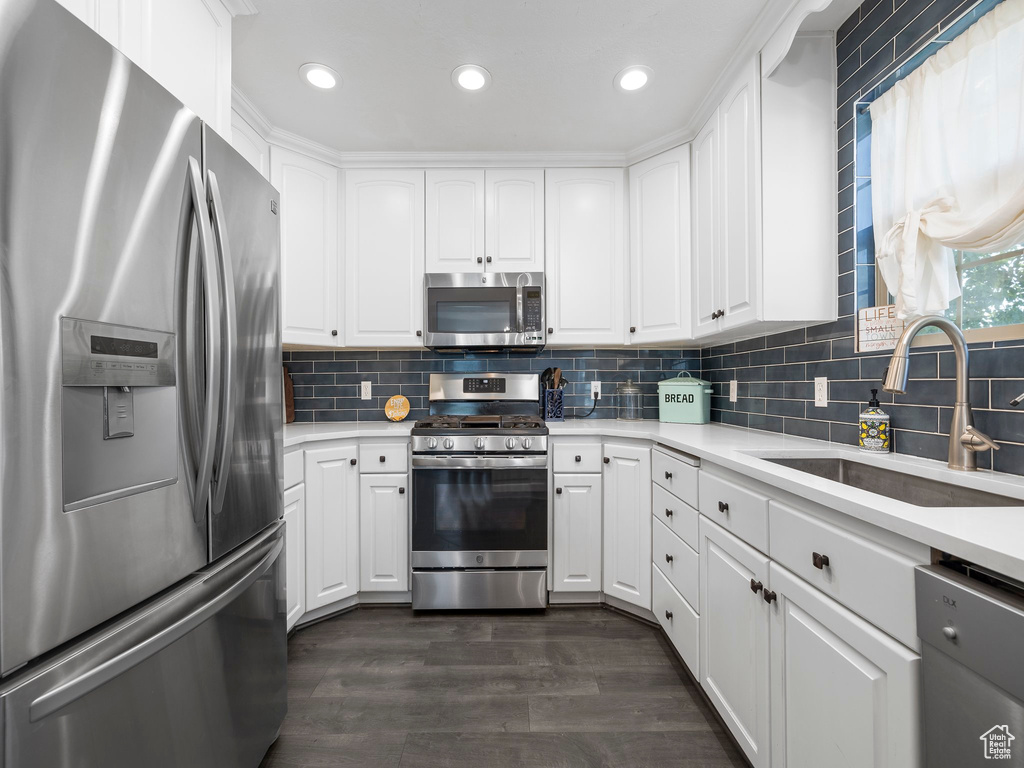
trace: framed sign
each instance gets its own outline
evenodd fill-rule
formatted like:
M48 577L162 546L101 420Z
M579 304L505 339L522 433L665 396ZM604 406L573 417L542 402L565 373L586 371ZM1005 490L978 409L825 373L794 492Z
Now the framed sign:
M881 352L893 350L905 326L905 322L897 318L896 314L895 305L890 304L862 309L857 313L856 340L856 352L860 353L869 352Z

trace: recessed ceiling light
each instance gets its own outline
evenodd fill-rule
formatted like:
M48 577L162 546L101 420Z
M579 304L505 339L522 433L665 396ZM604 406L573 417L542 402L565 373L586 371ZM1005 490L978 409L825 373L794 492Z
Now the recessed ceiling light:
M648 83L654 71L648 67L640 65L635 65L626 68L617 73L614 79L614 83L617 88L622 91L631 92L643 89Z
M452 73L452 84L464 90L473 91L479 91L486 90L489 86L491 82L491 77L489 72L482 67L477 65L468 64L457 67Z
M305 81L316 88L328 90L333 88L340 83L341 79L337 72L330 68L324 65L315 63L306 63L300 67L299 71Z

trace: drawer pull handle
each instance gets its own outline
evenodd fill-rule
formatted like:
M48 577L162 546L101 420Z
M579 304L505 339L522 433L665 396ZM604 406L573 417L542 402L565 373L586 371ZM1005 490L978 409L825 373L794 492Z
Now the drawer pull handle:
M674 513L672 509L666 508L665 513L667 517L672 517Z
M763 583L752 578L750 581L750 588L752 592L756 594L763 589Z
M666 471L664 474L665 474L665 479L668 480L672 479L673 475L671 472Z
M825 567L829 566L830 562L828 555L823 555L817 552L812 552L812 563L815 568L821 570Z
M556 494L562 495L562 488L560 487L558 488L556 488Z
M665 613L666 619L671 621L673 617L673 612L671 611L666 610Z
M385 463L386 461L386 457L385 455L381 455L379 458L380 463Z
M666 562L670 564L673 562L674 558L672 555L668 554L665 555Z
M718 511L722 513L729 513L729 503L720 501L718 503Z
M575 457L575 461L576 463L580 463L581 461L581 455L576 455Z
M354 459L350 459L350 463L353 467L354 466L357 464L357 459L356 459L352 458Z
M604 456L603 461L605 464L609 464L610 463L610 459L609 457L605 457Z
M401 494L405 494L406 490L404 487L400 487L398 491L400 495Z
M766 603L770 604L776 601L777 596L774 591L763 590L763 598Z

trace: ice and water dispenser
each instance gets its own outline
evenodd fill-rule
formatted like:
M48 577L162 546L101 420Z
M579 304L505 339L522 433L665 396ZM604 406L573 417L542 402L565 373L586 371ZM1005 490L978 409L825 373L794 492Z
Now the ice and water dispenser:
M177 482L177 408L175 372L175 337L169 333L62 317L62 406L63 508L67 512L158 488Z

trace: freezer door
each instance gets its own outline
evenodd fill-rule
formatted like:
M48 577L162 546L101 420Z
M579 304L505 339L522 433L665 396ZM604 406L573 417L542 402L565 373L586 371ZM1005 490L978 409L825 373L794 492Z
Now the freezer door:
M208 126L204 126L208 194L223 288L223 410L216 448L211 501L211 556L215 560L283 516L283 440L280 308L280 262L278 193L238 152Z
M194 519L192 486L196 471L181 443L177 394L153 385L135 394L134 435L105 435L103 387L68 386L62 370L62 319L138 329L137 339L184 341L176 307L190 298L180 266L199 258L191 246L194 201L202 202L201 125L196 116L53 0L3 0L0 8L0 442L0 675L9 671L178 582L208 562L205 508ZM120 495L88 492L93 502L66 504L62 452L75 459L90 458L70 430L84 433L82 444L123 451L125 445L160 457L159 483L137 484L121 476ZM86 354L97 353L96 362L141 361L102 353L106 347L85 345ZM100 477L79 477L83 487L104 491ZM174 370L174 388L187 378L182 370ZM158 420L144 419L162 409ZM163 472L167 455L172 472Z
M285 603L283 596L283 522L222 563L60 655L37 670L23 673L0 689L3 718L1 768L141 768L255 768L276 736L287 709Z

